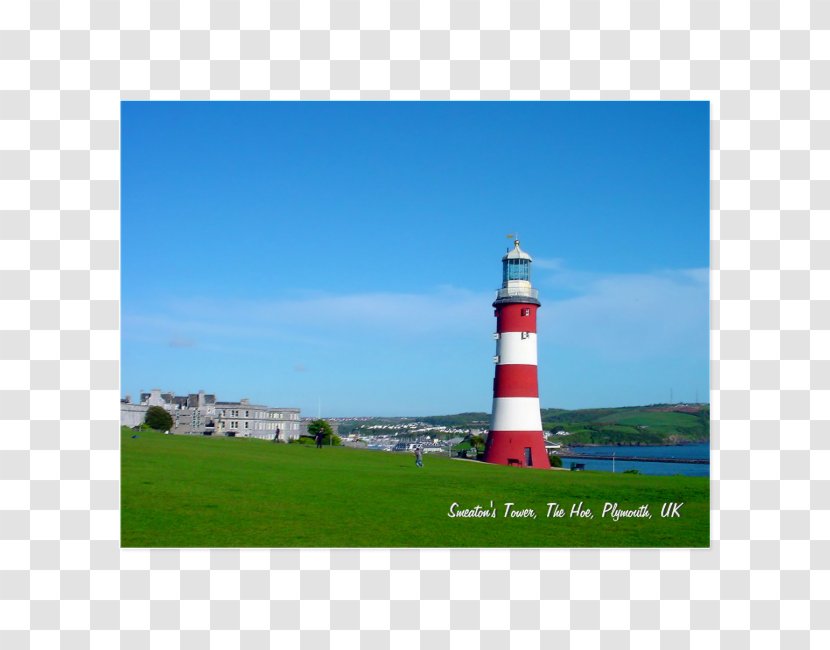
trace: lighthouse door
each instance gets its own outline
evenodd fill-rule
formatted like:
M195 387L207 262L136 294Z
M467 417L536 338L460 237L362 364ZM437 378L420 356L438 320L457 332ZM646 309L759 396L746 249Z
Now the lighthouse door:
M525 464L526 467L532 467L533 465L532 461L531 448L524 448Z

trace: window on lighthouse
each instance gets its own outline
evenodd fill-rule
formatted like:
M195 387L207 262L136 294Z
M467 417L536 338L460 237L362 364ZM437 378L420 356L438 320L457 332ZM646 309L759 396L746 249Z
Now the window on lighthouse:
M530 265L529 260L521 259L507 259L504 264L504 274L503 281L520 280L529 281L530 269Z

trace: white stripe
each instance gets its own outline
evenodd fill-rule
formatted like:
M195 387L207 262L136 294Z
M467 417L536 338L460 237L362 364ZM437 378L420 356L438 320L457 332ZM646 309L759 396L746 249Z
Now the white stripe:
M526 338L522 338L522 332L505 332L500 334L497 344L497 351L496 353L499 357L499 364L515 364L538 365L537 358L537 338L535 333L526 333Z
M542 427L539 398L523 397L502 397L493 399L493 407L490 427L490 431L541 431Z

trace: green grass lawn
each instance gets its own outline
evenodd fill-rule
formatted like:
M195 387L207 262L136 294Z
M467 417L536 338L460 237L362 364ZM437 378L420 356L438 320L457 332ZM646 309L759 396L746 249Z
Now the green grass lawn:
M411 455L349 449L278 444L252 439L192 437L143 432L134 440L130 429L122 429L122 547L694 547L709 546L709 478L674 477L520 469L426 455L423 468L417 468ZM620 519L600 518L604 502L615 502L627 510L647 503L653 519ZM447 515L454 501L464 508L489 507L491 500L498 508L498 517L482 519L451 518ZM536 519L503 518L504 503L536 510ZM663 502L684 502L680 518L660 518ZM573 503L594 510L593 520L568 517ZM557 502L567 510L565 518L546 518L547 502Z

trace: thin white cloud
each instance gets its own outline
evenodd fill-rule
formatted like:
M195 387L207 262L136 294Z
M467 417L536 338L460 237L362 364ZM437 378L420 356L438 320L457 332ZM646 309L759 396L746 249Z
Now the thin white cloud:
M166 340L188 340L189 336L198 335L215 339L270 339L296 343L327 345L333 332L389 337L417 337L438 334L458 334L472 333L488 328L485 319L492 296L448 287L441 287L430 293L372 293L337 295L321 294L297 298L267 301L214 299L210 298L172 301L168 304L154 304L155 314L145 314L127 311L124 316L125 328L146 340L157 335Z
M551 285L574 293L568 297L548 303L552 314L544 319L545 335L555 340L557 345L578 347L619 359L653 357L664 355L683 355L693 348L706 350L708 331L708 269L684 269L655 272L651 274L618 274L602 275L567 272L552 280Z
M253 354L264 340L296 346L338 347L345 338L402 339L413 346L433 336L484 339L495 326L489 306L495 295L491 292L476 292L445 286L426 293L360 293L341 295L317 294L268 301L215 299L178 300L156 306L154 314L124 313L126 335L136 339L186 343L197 338L204 349L241 345ZM679 269L646 274L603 274L579 272L551 264L550 269L537 274L535 282L540 289L543 308L539 318L540 344L578 348L614 358L642 358L683 352L683 347L706 345L708 333L708 269Z
M560 270L564 268L564 261L560 258L543 258L533 257L533 265L534 269L551 270Z

